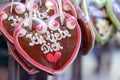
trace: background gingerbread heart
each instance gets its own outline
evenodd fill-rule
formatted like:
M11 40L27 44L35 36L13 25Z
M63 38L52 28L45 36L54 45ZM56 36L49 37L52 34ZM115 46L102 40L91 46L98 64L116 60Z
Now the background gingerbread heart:
M34 74L40 72L38 70L34 68L29 65L27 65L29 64L25 62L19 55L19 54L15 48L14 45L13 45L9 43L7 43L9 50L11 54L17 62L21 65L24 70L25 70L30 74Z
M1 7L0 14L0 29L4 35L9 41L13 43L13 39L12 35L13 37L13 32L16 25L25 18L28 18L30 15L29 16L31 8L31 3L29 0L28 2L24 4L19 2L14 2L8 3ZM33 7L33 16L44 20L48 19L48 18L58 12L58 10L56 2L53 0L48 0L43 4L45 5L40 5L39 2L34 2ZM40 7L41 6L43 7Z
M111 39L112 34L113 35L115 28L114 30L114 26L109 17L106 10L106 5L105 5L107 0L100 0L102 1L98 0L85 0L87 1L83 1L83 8L87 16L91 22L92 25L96 36L96 39L97 45L102 45Z

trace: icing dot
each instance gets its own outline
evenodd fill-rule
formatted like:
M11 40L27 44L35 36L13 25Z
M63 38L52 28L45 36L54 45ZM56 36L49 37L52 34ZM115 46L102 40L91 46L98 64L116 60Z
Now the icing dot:
M18 5L16 8L17 11L20 11L21 9Z
M58 27L59 24L56 20L53 24L54 27Z
M54 22L49 22L49 28L54 31L58 29L60 26L59 22L57 21L52 21Z
M37 28L38 31L42 31L43 30L43 26L42 25L38 25Z
M53 9L53 3L51 1L47 1L45 5L48 9L49 8Z
M3 13L2 20L6 20L8 17L9 16L5 13L4 15Z
M72 30L75 29L76 24L74 20L70 19L67 19L66 22L67 28Z
M40 25L42 24L38 25L37 24L36 30L38 33L43 34L47 31L47 26L45 25Z
M73 26L76 25L75 22L71 22L72 27Z
M23 14L25 12L26 8L25 6L21 4L22 5L17 5L15 8L16 13L19 14Z
M38 7L37 3L34 3L33 8L35 9L39 8Z

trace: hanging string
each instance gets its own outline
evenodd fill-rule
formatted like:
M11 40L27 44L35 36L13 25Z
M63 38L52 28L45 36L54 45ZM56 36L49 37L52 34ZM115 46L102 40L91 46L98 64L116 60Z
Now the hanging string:
M58 0L59 9L60 21L63 26L65 16L64 16L62 8L62 1L60 0Z
M34 0L30 0L30 4L31 6L30 7L31 11L30 9L29 19L30 17L29 23L30 25L29 26L30 32L32 29L32 22L33 10Z
M42 0L39 1L40 6L42 6Z
M12 0L11 8L10 9L11 14L13 9L14 0Z
M85 1L86 0L83 0L83 4L85 8L86 16L89 21L89 15L87 9L87 5Z

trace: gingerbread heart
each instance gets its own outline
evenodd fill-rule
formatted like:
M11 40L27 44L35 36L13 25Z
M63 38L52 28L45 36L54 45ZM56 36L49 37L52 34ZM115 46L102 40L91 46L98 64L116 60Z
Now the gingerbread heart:
M114 30L115 30L113 24L112 24L110 19L106 11L105 4L106 4L106 0L86 0L88 1L83 1L83 6L84 10L89 18L91 22L91 23L93 26L96 37L97 46L98 45L102 45L108 41L109 41L112 35Z
M75 5L75 7L77 14L78 15L77 20L81 28L82 35L82 39L81 43L80 52L82 55L85 55L89 53L93 50L93 48L95 41L95 35L91 25L87 19L85 15L81 9L80 9L79 5Z
M13 37L13 32L16 25L25 18L27 18L31 15L29 15L31 9L29 8L31 8L30 1L29 1L25 4L19 2L9 3L8 3L3 6L2 7L0 10L0 29L5 36L9 41L13 43L13 39L12 35ZM56 13L58 13L58 9L57 4L54 0L47 0L45 3L45 5L42 5L42 8L39 4L39 1L38 3L36 2L34 3L33 8L33 17L36 17L44 20L48 19L48 18Z
M29 67L28 64L26 64L24 60L17 54L19 54L15 48L14 45L13 45L9 43L7 43L8 45L9 50L11 54L14 58L22 67L23 69L24 67L24 71L25 70L30 74L34 74L40 72L34 68L33 69L30 65Z
M46 24L44 21L34 17L33 18L32 20L33 22L32 30L29 29L29 26L24 26L25 22L29 22L29 19L26 19L17 26L14 33L14 42L15 46L18 51L26 60L39 69L44 71L50 74L54 74L53 75L60 73L69 65L70 65L73 60L74 60L78 53L80 47L81 39L81 32L79 24L78 24L76 19L72 16L66 13L64 13L65 17L63 26L60 21L60 17L59 14L56 14L50 17Z
M111 20L118 30L120 31L120 1L118 0L111 0L107 1L107 6L106 6L108 14Z

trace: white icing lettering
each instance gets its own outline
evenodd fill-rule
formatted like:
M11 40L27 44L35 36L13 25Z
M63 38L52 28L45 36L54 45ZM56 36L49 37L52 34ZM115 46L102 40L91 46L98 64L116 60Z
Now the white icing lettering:
M53 50L56 51L61 50L59 49L63 49L63 47L59 45L61 44L59 43L55 42L57 43L51 45Z
M59 29L58 30L58 31L63 39L67 37L71 37L71 35L68 30L63 31Z
M40 18L41 19L48 18L49 17L47 13L47 12L40 13L39 10L34 10L33 12L33 16L36 17Z
M34 39L32 38L32 34L27 34L26 37L27 38L31 39L31 43L29 43L30 46L34 46L35 42L34 44Z
M31 46L32 46L40 44L46 43L46 42L42 36L41 36L37 33L36 32L34 36L31 34L27 34L26 37L27 38L31 39L31 43L28 44Z
M25 13L23 14L24 16L23 17L15 16L8 16L8 20L11 21L12 21L11 26L15 26L21 21L25 18L25 19L30 17L29 16L30 13ZM42 19L49 18L49 17L46 11L41 13L40 12L38 9L35 9L33 12L33 17L38 17L36 18Z
M59 50L63 49L63 47L59 45L61 44L58 42L57 42L50 44L51 43L45 44L44 43L41 47L41 51L42 50L44 54L48 54L47 53L55 51L55 52Z
M12 16L9 16L8 20L10 21L14 21L13 22L11 25L12 26L16 26L18 22L18 20Z
M32 41L28 44L31 46L38 45L40 44L41 46L41 50L42 50L44 54L48 54L47 53L55 51L55 52L60 50L64 48L60 45L59 41L68 37L71 37L71 35L68 30L64 30L58 29L58 32L56 32L50 31L52 32L46 31L47 32L43 35L46 35L44 36L38 33L31 34L27 34L26 37L27 38L28 38Z
M15 16L18 21L19 22L23 20L24 19L20 17L20 18L17 16Z
M41 47L41 51L42 50L44 54L48 53L49 51L47 44L43 44Z

